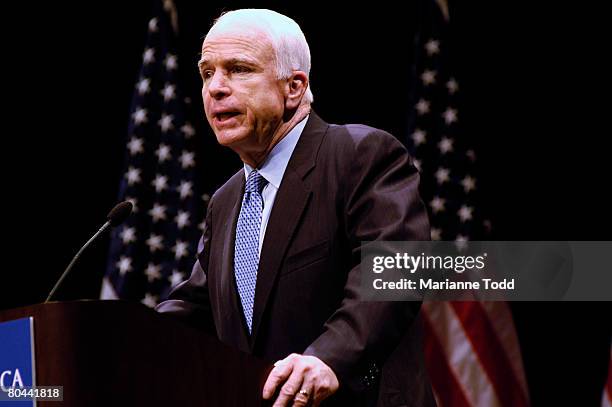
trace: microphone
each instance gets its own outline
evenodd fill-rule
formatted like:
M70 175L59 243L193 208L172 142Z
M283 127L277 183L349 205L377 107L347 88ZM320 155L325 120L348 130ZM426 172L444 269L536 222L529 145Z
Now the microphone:
M45 303L49 302L51 299L82 253L95 239L107 229L112 226L113 227L117 226L124 222L131 213L133 208L131 201L125 201L116 205L107 215L107 220L97 232L84 244L73 258L58 280L46 299Z

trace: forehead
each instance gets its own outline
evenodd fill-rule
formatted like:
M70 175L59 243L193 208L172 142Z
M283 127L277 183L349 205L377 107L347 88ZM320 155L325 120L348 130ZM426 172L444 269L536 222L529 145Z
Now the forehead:
M229 27L213 27L203 42L202 47L202 60L208 60L218 58L222 58L243 56L260 59L266 59L271 57L273 53L273 49L269 39L264 33L258 30L231 26Z

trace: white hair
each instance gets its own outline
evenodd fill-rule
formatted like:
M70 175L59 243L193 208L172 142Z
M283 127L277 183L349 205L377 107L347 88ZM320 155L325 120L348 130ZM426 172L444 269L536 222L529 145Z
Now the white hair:
M291 18L271 10L265 9L241 9L223 13L214 23L208 33L207 37L217 28L238 22L241 27L254 29L263 33L267 36L275 52L277 79L286 79L290 77L294 70L304 71L309 78L311 63L310 49L303 33L298 24ZM303 99L308 103L313 103L313 95L309 84Z

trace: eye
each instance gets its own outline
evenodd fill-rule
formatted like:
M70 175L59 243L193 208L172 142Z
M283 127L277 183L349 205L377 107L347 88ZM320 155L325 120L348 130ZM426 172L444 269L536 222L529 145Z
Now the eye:
M202 79L205 81L211 78L214 74L215 73L211 70L203 70L201 73Z
M246 67L247 66L235 65L237 66L233 66L231 70L232 73L246 73L251 71L250 68Z

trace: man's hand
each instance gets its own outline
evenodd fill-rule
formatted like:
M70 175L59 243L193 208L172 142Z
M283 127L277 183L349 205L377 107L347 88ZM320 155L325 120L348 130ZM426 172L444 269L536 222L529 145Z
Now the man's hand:
M292 354L284 359L276 362L274 368L269 375L263 389L263 399L270 399L274 394L278 386L282 384L278 397L272 407L299 406L318 406L323 400L336 392L339 386L338 380L332 369L319 359L313 356L306 356L298 354Z

